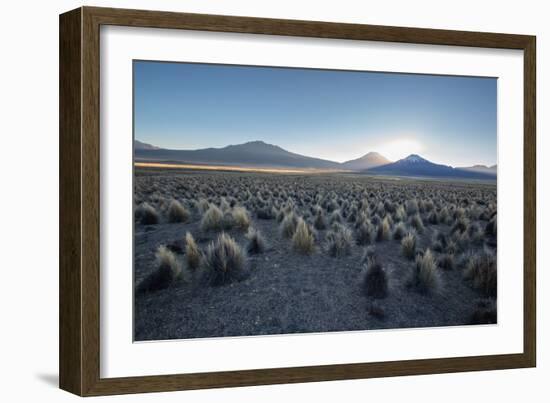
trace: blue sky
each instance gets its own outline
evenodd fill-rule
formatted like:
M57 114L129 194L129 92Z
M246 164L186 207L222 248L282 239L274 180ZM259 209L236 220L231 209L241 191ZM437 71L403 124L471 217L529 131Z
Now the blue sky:
M377 151L394 161L415 152L434 162L457 166L480 164L492 165L496 163L497 144L496 107L497 79L487 78L282 68L134 61L134 127L136 139L165 148L192 149L223 146L257 140L278 145L292 152L341 162L359 157L370 151Z

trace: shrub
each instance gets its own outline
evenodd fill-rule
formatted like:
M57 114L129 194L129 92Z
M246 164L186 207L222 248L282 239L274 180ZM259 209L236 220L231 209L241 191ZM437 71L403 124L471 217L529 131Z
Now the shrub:
M438 259L438 265L441 269L448 270L452 270L454 267L454 260L453 255L446 253L447 254L442 254Z
M386 273L381 264L377 260L374 256L367 260L366 269L364 279L364 290L367 296L374 298L386 298L388 291L388 281Z
M370 221L366 220L368 221L363 222L356 228L355 235L356 243L359 245L367 245L373 242L375 236L374 231L374 227L370 223Z
M465 275L466 279L471 280L474 288L478 289L487 296L496 297L497 293L497 273L496 256L492 253L488 251L484 251L476 255L471 256L466 264Z
M401 249L403 254L407 259L411 260L414 258L416 250L416 235L412 232L410 232L405 235L401 241Z
M343 221L343 219L341 213L339 209L335 210L331 213L330 220L329 220L331 225L335 223L342 223Z
M168 214L168 218L169 222L174 223L179 223L187 221L189 218L189 213L181 203L174 199L169 203Z
M391 236L391 226L388 217L386 216L378 227L377 232L377 241L380 241L389 240Z
M431 224L435 225L439 223L439 217L436 211L432 210L428 216L428 222Z
M155 208L146 202L144 202L137 207L135 213L136 217L142 225L151 225L159 223L159 216Z
M232 229L235 225L235 221L231 210L227 210L223 211L222 223L222 227L224 230L228 230Z
M227 284L231 282L241 280L244 276L245 272L246 254L235 241L235 240L225 233L221 233L216 240L210 243L207 248L204 259L204 266L206 270L206 276L210 284L215 286Z
M257 254L262 253L265 249L265 241L259 230L250 227L246 235L246 237L248 240L247 248L247 252L251 254Z
M463 251L467 249L469 245L470 241L467 231L462 232L462 233L458 231L451 235L451 240L454 241L458 249L458 251Z
M186 260L189 268L194 269L199 267L202 259L202 255L191 233L187 232L185 236L185 250Z
M222 212L218 207L214 205L210 205L208 209L204 214L201 221L201 228L206 231L211 230L218 230L222 229L223 223L224 214Z
M463 216L460 216L455 222L455 223L451 229L451 234L453 234L457 232L460 234L464 233L467 229L469 224L467 218Z
M447 225L450 223L451 219L449 211L447 207L444 207L441 211L439 215L439 219L440 223L447 224Z
M447 242L447 246L445 248L446 253L453 255L454 255L460 252L460 248L456 241L454 240L450 240Z
M405 207L407 214L407 215L411 216L416 214L419 212L419 208L418 203L416 199L411 199L413 200L407 200Z
M323 210L318 210L318 212L316 214L314 222L314 227L318 230L322 230L326 229L327 225L324 216Z
M424 229L424 225L422 219L418 213L412 216L411 215L409 222L412 228L413 227L418 233L422 233Z
M498 216L494 215L487 224L485 230L486 235L491 236L497 236L497 217Z
M160 245L155 255L157 268L138 285L137 292L140 293L156 291L158 290L167 288L172 285L181 274L181 267L174 254L167 248L163 245Z
M256 216L260 219L268 220L275 219L277 213L275 209L271 206L265 206L265 207L257 209L256 212Z
M406 219L407 215L403 206L401 205L399 205L396 210L394 215L395 221L399 221L398 222L407 220Z
M208 201L206 199L202 198L200 200L199 198L198 204L197 206L199 211L203 214L209 209L210 205Z
M279 223L281 223L286 215L283 209L281 209L277 212L276 217L276 221Z
M436 240L432 243L431 248L434 252L442 253L444 250L443 246L442 246L441 242Z
M329 254L334 257L343 256L350 254L353 241L352 233L347 227L337 224L327 233L325 238L326 248Z
M300 253L305 254L311 254L314 249L314 237L305 221L299 217L295 232L292 239L294 249Z
M483 244L484 238L484 234L479 225L479 224L475 223L471 223L468 227L467 232L469 238L470 238L471 242L477 245L479 245Z
M417 256L415 263L415 268L413 272L412 284L420 293L431 293L435 291L439 288L439 277L435 260L429 248L423 253L425 254Z
M383 217L386 213L385 207L383 202L380 201L377 206L376 209L376 214L380 216L381 217Z
M250 225L250 218L247 210L243 207L234 207L231 214L232 215L233 223L238 229L243 230L247 230Z
M293 212L289 212L291 213L286 214L281 224L281 230L282 236L286 238L290 238L294 235L298 221L297 217Z
M220 201L220 209L224 212L230 209L231 207L231 206L228 201L227 201L225 197L222 197Z
M406 232L406 227L404 223L403 222L399 222L394 228L393 237L396 240L400 240L405 236Z

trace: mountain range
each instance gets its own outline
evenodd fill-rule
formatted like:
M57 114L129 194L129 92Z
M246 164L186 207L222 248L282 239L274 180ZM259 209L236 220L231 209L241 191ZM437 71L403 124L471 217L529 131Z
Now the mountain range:
M341 163L290 152L278 146L259 141L255 141L218 148L211 148L192 150L177 150L160 148L150 144L134 140L134 153L136 160L145 161L183 162L185 163L280 168L301 168L352 171L378 175L451 178L496 179L496 166L488 167L481 165L476 165L469 167L456 168L431 162L417 155L413 154L403 159L392 162L377 152L370 152L359 158Z
M405 158L392 163L372 168L367 171L371 174L377 174L397 176L431 177L450 178L488 179L491 178L496 178L496 168L494 173L477 171L470 168L452 168L454 167L434 163L427 160L416 154L412 154Z

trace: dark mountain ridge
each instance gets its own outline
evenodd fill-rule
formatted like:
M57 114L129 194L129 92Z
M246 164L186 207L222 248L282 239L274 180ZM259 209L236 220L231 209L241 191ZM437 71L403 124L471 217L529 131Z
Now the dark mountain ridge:
M290 152L278 146L260 141L253 141L241 144L227 146L220 148L211 148L192 150L181 150L163 149L135 140L134 154L137 161L157 161L199 164L227 165L253 167L292 168L354 171L378 175L420 177L483 179L496 179L496 166L488 167L484 170L478 166L467 168L456 168L431 162L416 154L412 154L403 159L393 162L376 152L370 152L359 158L341 163Z

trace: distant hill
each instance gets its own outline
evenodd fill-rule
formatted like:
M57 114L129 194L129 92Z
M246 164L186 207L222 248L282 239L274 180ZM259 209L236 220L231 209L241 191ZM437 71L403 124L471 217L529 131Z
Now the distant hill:
M480 179L495 179L497 174L482 172L478 172L469 170L454 168L453 167L434 163L427 160L416 154L412 154L407 157L390 164L385 165L369 169L365 172L374 174L402 176L427 177L448 178Z
M359 158L341 163L290 152L278 146L259 141L255 141L218 148L209 148L193 150L181 150L165 149L149 144L135 140L134 145L134 155L136 160L149 161L177 162L195 164L240 166L247 167L292 168L335 170L345 170L380 175L427 177L475 179L496 179L496 165L491 167L476 165L472 167L456 168L431 162L413 153L405 158L392 163L386 158L377 152L370 152Z
M324 169L342 169L341 165L336 162L306 156L290 152L285 150L280 147L260 141L253 141L237 145L231 145L221 148L210 148L194 150L180 150L135 148L135 155L136 159L152 161L174 161L190 163L207 164L252 166L259 167L265 166L270 167L284 167L301 168Z
M475 166L467 167L457 167L456 169L469 171L474 172L484 173L496 175L497 173L497 165L490 166L482 165L473 165Z
M140 140L134 140L134 150L157 150L160 148L153 145L139 141Z
M384 165L391 163L387 158L376 152L370 152L359 158L353 160L347 161L341 164L344 169L353 170L359 171Z

